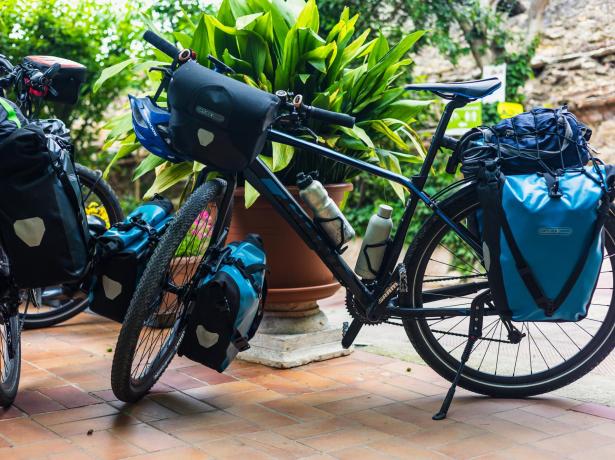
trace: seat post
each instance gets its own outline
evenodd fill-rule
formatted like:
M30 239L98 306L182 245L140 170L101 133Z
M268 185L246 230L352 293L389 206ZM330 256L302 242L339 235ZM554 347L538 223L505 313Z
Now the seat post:
M426 158L422 165L419 175L414 177L413 181L415 185L422 189L424 186L438 150L441 146L441 142L449 122L455 109L461 108L473 100L460 96L454 96L446 106L431 141Z

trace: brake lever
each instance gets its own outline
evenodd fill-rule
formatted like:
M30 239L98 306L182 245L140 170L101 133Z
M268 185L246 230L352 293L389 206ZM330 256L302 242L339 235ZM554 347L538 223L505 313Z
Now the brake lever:
M236 73L232 68L210 54L208 56L208 60L212 63L214 67L213 70L218 73L225 74L234 74Z
M170 67L165 67L155 66L148 69L149 72L155 71L160 72L166 77L170 78L174 75Z

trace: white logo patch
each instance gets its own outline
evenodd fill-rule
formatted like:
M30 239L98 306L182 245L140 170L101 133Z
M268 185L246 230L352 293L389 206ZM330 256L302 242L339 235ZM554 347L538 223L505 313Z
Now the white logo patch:
M205 147L212 143L214 139L214 134L202 128L200 128L197 132L198 139L200 144L204 147Z
M121 283L117 282L118 281L113 280L105 275L103 275L102 280L103 289L106 297L110 300L113 300L119 296L122 292L122 287Z
M16 235L29 247L36 247L40 245L45 232L45 227L44 222L40 217L27 218L29 219L18 220L14 222L13 227Z
M196 333L197 339L200 345L205 348L209 348L213 346L218 342L219 338L219 334L206 330L202 325L198 325L196 329Z

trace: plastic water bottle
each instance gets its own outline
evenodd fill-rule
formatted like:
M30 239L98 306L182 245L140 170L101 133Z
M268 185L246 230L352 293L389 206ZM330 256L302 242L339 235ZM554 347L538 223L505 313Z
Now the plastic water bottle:
M380 205L377 213L370 218L355 267L355 273L365 279L374 279L378 272L382 263L386 249L386 245L393 227L393 223L391 217L392 209L389 205Z
M309 174L299 173L297 176L297 184L300 190L299 195L312 211L318 223L324 230L336 247L340 247L355 236L354 230L343 214L335 203L329 196L323 185Z

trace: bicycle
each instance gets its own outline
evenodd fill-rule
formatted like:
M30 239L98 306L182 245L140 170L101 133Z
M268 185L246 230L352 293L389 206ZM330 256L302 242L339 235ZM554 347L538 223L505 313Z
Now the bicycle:
M29 121L38 125L48 134L58 135L62 138L63 146L74 157L75 153L69 133L63 123L58 120L39 119L41 104L47 95L55 92L52 85L53 78L59 68L53 66L44 72L25 61L15 67L5 56L0 55L0 97L4 97L6 90L12 88L24 115ZM30 296L32 305L27 310L22 302L20 308L24 329L31 329L47 327L64 322L88 308L88 298L79 287L64 285L33 290ZM75 163L75 172L79 180L86 210L87 216L95 216L100 219L99 224L104 223L105 228L122 221L124 216L119 200L110 186L103 178L101 171L95 171L80 164Z
M600 363L615 347L615 308L608 308L614 303L611 257L615 256L615 215L613 209L606 225L606 255L591 312L586 319L577 323L515 323L501 318L490 297L475 216L480 207L473 180L469 179L458 181L433 196L427 195L423 190L435 158L441 148L454 150L458 141L444 134L454 110L491 93L501 85L497 79L445 84L413 84L406 89L429 91L449 101L438 124L419 174L409 178L348 157L327 147L294 135L310 119L351 127L355 120L349 116L290 102L280 96L280 114L266 132L268 140L292 146L400 184L411 194L393 237L386 248L384 260L375 281L361 280L341 257L340 252L262 161L257 159L241 172L245 178L277 211L319 256L347 292L347 307L353 318L342 339L343 347L350 347L363 326L390 323L403 326L413 346L426 363L452 384L441 409L433 419L444 419L457 385L473 392L496 397L521 398L552 391L580 378ZM238 182L237 174L218 173L218 179L205 179L214 169L206 165L194 190L180 210L152 256L134 296L118 339L112 367L112 388L118 398L127 402L137 401L154 385L174 356L182 339L195 284L209 269L209 258L225 243L233 193ZM397 263L419 201L433 211L411 243L401 263ZM180 49L148 31L143 38L175 60L170 71L193 53ZM182 283L177 282L178 265L173 260L187 253L198 256L198 262L182 272ZM162 329L149 327L160 309L168 315L170 328ZM202 225L212 229L209 238L198 241L190 230ZM446 171L454 174L459 160L451 154ZM162 82L157 94L168 87L168 79Z

